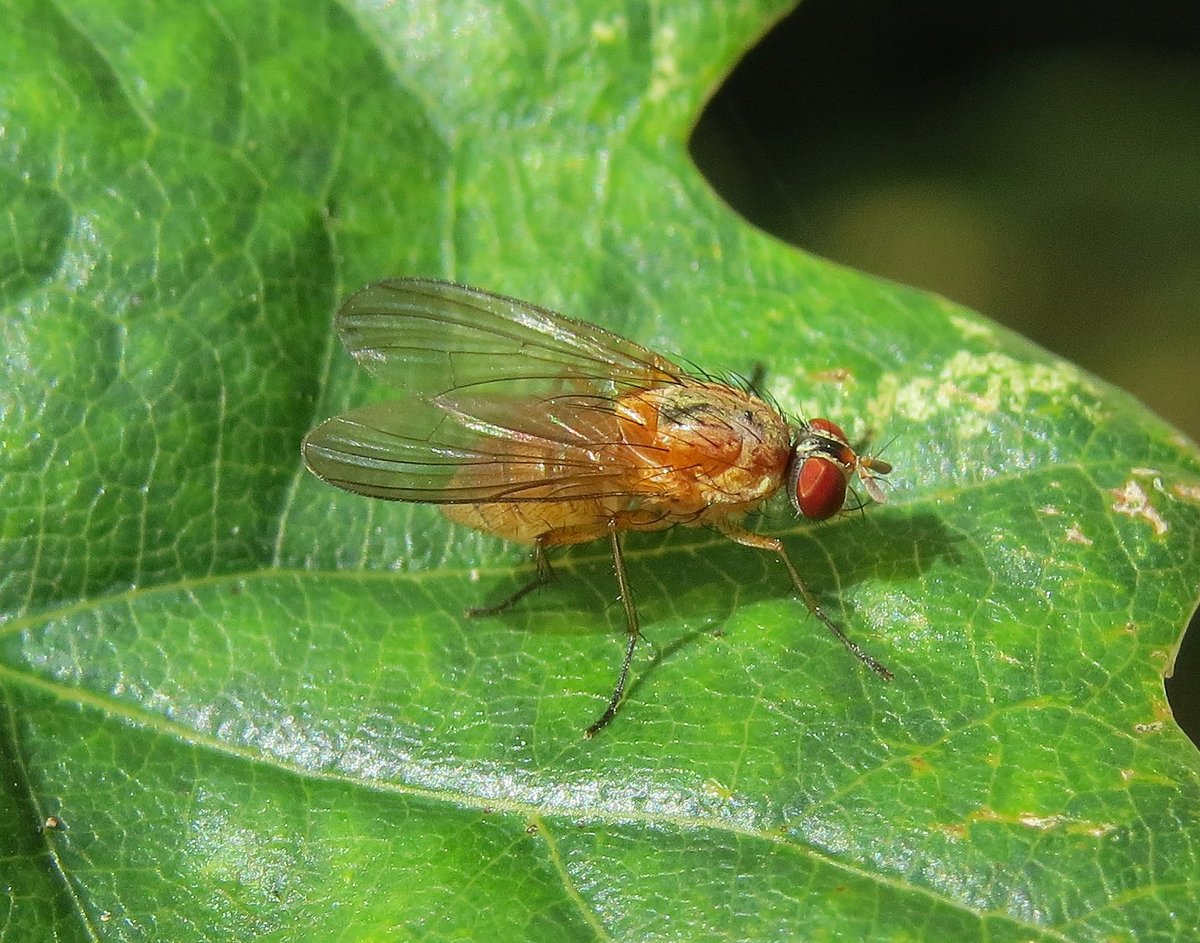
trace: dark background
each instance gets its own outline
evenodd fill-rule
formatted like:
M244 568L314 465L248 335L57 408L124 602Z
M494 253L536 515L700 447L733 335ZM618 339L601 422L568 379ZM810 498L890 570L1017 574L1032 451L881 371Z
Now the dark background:
M1200 436L1200 146L1200 4L1178 0L1057 5L1015 0L988 5L932 0L926 2L807 0L748 55L713 98L696 129L691 146L696 162L731 206L761 228L827 258L948 296L1019 331L1097 375L1133 393L1194 440ZM1200 745L1200 620L1193 619L1167 693L1182 727Z

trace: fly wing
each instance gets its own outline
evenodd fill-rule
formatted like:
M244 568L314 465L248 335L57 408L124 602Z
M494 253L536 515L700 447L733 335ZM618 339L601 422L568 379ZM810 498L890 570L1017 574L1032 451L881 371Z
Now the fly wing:
M302 451L308 467L322 479L352 492L389 499L441 503L476 503L484 501L548 501L629 494L640 478L656 475L652 460L631 468L613 403L625 391L688 381L686 375L670 361L608 331L508 298L444 282L403 278L372 285L348 299L336 318L339 334L359 364L400 390L399 400L362 407L323 423L307 435Z
M429 399L442 392L499 383L508 395L554 393L568 380L579 380L612 389L653 386L683 374L678 365L632 342L596 326L515 299L447 282L422 279L393 279L368 286L349 298L338 313L337 329L346 347L360 364L384 382L417 397Z

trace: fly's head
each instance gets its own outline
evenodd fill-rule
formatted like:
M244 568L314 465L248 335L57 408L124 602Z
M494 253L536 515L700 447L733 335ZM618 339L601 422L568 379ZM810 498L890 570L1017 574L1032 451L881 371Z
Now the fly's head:
M869 497L877 503L884 503L885 496L877 477L892 472L892 466L881 459L857 453L840 427L827 419L817 418L801 424L793 448L788 475L789 498L796 511L810 520L827 520L841 511L845 504L847 489L856 474Z

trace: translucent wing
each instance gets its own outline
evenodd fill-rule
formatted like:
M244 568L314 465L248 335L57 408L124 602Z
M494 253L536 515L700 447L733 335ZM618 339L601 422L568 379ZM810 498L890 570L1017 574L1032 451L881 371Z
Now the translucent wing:
M556 391L564 379L576 378L608 383L608 387L644 387L680 376L682 371L667 359L613 333L515 299L451 283L424 279L391 279L369 286L349 298L338 313L337 329L346 347L361 365L390 385L425 399L449 390L492 383L501 384L508 393L536 395Z
M509 298L445 282L401 278L369 286L347 300L336 318L340 337L358 362L402 393L399 400L362 407L321 424L306 437L302 451L309 468L322 479L352 492L389 499L443 503L494 501L548 501L629 493L638 476L653 477L654 467L630 468L613 403L623 392L691 381L674 363L604 329Z

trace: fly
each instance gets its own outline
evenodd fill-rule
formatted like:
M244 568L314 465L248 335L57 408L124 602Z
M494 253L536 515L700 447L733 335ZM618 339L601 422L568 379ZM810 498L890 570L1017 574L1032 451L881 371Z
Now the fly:
M711 527L737 543L777 554L805 605L858 659L888 681L892 674L846 634L816 603L778 539L746 530L742 519L784 487L796 512L811 520L827 520L843 510L849 485L856 476L874 502L885 500L878 478L893 470L889 462L855 451L841 427L822 417L794 423L750 389L690 374L666 358L599 327L511 298L439 280L391 279L364 288L345 301L336 318L338 334L356 361L381 380L403 392L399 400L364 406L324 422L306 435L302 449L307 467L321 479L347 491L376 498L438 504L448 520L533 547L535 577L497 605L466 610L471 617L499 613L551 578L547 549L603 539L610 544L627 633L623 660L607 707L585 733L590 739L613 719L622 701L640 629L622 557L621 533L660 530L676 525Z

